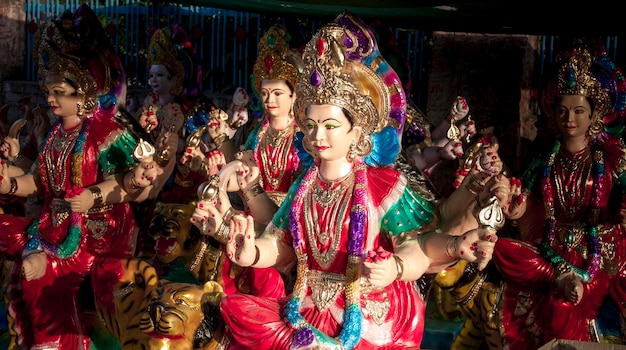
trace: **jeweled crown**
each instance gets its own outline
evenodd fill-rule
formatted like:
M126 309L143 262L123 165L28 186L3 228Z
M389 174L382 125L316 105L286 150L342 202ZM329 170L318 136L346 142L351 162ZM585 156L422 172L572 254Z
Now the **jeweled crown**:
M285 80L295 89L299 79L302 68L302 61L299 53L289 48L290 35L284 26L278 24L269 28L260 41L258 45L258 56L253 67L254 85L256 90L260 95L261 87L262 80Z
M174 80L171 93L175 95L180 95L183 91L183 83L185 76L185 70L179 58L177 50L173 43L171 30L168 28L162 28L155 31L151 38L149 45L147 58L149 66L156 65L162 65L166 67Z
M582 45L579 45L571 50L560 53L557 57L556 62L558 68L556 79L556 85L552 87L558 95L581 95L587 97L592 101L594 110L599 117L603 116L609 110L611 102L608 92L595 77L590 69L593 63L591 55L587 48Z
M307 105L332 104L346 109L354 119L354 125L361 127L364 134L369 135L378 132L388 125L393 126L400 134L406 115L406 99L398 76L380 54L373 34L360 19L348 12L344 12L334 21L321 28L307 44L303 54L304 70L297 89L297 97L294 107L298 123L302 123L302 118L305 114Z

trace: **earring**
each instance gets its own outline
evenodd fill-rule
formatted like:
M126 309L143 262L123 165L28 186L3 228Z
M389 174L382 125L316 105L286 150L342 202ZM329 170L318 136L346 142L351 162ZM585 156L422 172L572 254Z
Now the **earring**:
M77 115L80 117L82 117L84 113L84 108L82 102L78 101L77 104Z
M354 140L352 140L347 157L348 161L352 162L356 157L356 141Z

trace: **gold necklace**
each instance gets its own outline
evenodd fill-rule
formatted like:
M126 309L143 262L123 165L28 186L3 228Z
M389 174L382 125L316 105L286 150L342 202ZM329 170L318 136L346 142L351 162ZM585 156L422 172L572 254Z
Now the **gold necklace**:
M60 126L58 132L53 136L52 147L46 150L44 156L47 169L46 170L51 187L56 195L60 194L64 188L64 186L67 176L67 171L65 171L68 158L78 138L81 127L79 126L68 133L65 133Z
M261 179L268 183L271 190L276 190L279 186L286 170L293 137L294 125L290 126L281 131L277 131L271 128L268 123L267 129L261 140L258 148L261 158L263 173Z
M351 195L354 188L354 177L351 173L341 184L334 189L333 199L327 206L323 206L319 215L316 204L319 203L315 194L319 186L311 186L312 190L303 203L304 218L308 241L314 258L323 269L328 269L330 265L336 258L343 226L352 196ZM324 247L330 243L330 247L323 253Z

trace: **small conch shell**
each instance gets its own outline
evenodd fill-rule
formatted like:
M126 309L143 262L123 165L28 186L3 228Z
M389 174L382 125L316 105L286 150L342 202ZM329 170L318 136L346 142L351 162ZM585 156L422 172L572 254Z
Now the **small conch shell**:
M133 151L133 155L137 161L149 161L153 157L155 153L155 149L153 145L146 141L142 139L141 138L139 142Z

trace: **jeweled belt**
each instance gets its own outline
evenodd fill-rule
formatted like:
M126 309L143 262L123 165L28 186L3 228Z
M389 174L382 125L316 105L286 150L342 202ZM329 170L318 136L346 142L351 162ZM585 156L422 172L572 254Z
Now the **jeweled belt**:
M315 270L309 270L307 273L307 284L311 289L312 293L311 297L318 310L323 311L329 304L329 303L335 300L340 292L344 290L346 285L345 276L341 274L328 273Z

